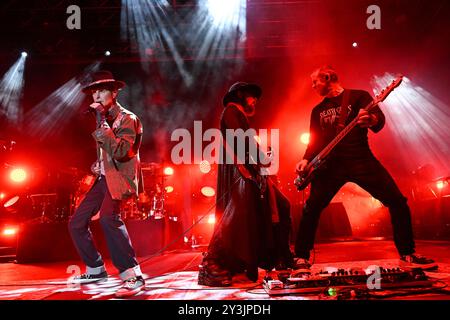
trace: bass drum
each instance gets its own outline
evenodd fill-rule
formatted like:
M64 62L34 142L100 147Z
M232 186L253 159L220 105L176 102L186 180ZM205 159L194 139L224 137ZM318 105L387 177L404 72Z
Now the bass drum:
M78 187L74 197L73 211L72 215L76 211L81 203L84 199L86 195L93 186L97 178L93 175L89 174L82 177L78 184ZM91 220L98 220L99 218L99 212L97 212L93 217Z

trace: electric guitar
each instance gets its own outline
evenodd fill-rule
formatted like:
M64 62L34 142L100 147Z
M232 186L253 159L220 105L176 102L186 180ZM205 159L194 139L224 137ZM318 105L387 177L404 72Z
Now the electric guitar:
M325 162L327 157L330 153L336 146L357 124L359 117L360 116L356 116L330 143L306 165L305 169L298 175L294 182L298 190L302 190L307 187L312 177L316 170L320 168ZM403 80L403 76L400 75L387 87L382 90L378 95L376 95L372 102L367 105L364 109L369 112L378 104L384 101L392 91L400 85Z

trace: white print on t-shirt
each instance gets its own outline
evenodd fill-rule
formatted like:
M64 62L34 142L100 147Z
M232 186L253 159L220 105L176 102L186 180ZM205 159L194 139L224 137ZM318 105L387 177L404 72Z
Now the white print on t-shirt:
M322 128L333 126L339 117L341 109L341 106L337 106L339 107L335 107L329 108L321 112L320 113L320 124ZM350 113L352 109L351 105L348 105L348 109L347 113L349 114Z

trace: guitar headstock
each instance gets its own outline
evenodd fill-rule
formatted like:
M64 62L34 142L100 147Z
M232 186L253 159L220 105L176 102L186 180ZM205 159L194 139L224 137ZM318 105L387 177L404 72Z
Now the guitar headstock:
M399 75L393 80L392 80L391 84L382 90L381 91L380 93L375 96L374 101L374 105L378 104L379 102L383 102L391 92L401 84L403 80L403 75Z

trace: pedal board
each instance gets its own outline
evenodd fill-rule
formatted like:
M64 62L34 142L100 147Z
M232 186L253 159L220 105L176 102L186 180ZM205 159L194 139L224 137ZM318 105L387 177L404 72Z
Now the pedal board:
M337 289L349 287L357 289L373 289L377 290L412 287L431 287L432 283L422 269L405 270L398 268L389 269L377 268L376 269L367 271L360 269L337 269L333 272L325 271L321 271L315 274L306 271L278 272L276 278L266 276L263 282L263 287L270 296L296 294L318 294L331 287Z

